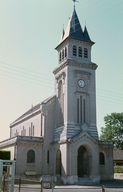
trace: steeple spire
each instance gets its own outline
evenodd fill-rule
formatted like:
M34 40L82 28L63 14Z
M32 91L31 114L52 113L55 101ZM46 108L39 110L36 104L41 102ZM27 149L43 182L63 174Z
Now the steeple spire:
M94 42L90 39L86 26L83 33L83 31L78 17L76 11L75 7L75 3L79 1L75 0L72 0L74 3L74 8L72 16L70 17L68 25L66 29L62 35L58 46L62 43L68 38L69 38L85 42L88 42L92 44L93 46Z
M83 32L84 40L88 42L91 41L90 37L88 33L88 31L86 26L85 24L84 34Z
M74 11L75 9L75 3L79 1L76 0L72 0L74 3Z

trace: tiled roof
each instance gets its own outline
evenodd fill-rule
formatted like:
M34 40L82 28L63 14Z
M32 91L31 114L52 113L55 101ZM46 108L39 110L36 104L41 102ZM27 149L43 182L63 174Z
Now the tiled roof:
M91 43L91 40L88 33L86 26L85 25L84 34L83 32L84 40L85 41L90 41Z
M116 160L123 160L123 150L115 149L113 151L113 159Z
M75 8L74 9L72 16L69 21L68 25L65 31L60 40L59 44L61 44L66 39L69 37L73 39L79 40L82 41L89 42L93 44L93 43L90 38L86 27L85 28L84 33L83 31L80 24Z

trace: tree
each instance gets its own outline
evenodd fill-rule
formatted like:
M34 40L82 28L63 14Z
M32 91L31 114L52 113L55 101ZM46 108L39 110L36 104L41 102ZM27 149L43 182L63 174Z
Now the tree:
M105 127L102 127L101 130L101 134L100 139L104 141L112 141L114 145L114 147L118 148L119 149L123 149L123 112L121 113L111 113L111 115L108 115L104 117L105 125Z

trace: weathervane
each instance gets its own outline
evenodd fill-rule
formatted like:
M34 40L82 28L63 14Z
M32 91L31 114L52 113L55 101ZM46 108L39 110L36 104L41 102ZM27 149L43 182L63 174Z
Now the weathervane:
M74 9L75 7L75 3L79 1L76 0L72 0L74 3Z

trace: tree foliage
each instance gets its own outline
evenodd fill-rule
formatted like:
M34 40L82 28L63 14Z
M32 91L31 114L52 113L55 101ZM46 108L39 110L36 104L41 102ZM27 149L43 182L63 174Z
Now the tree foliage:
M104 141L112 141L115 147L121 149L123 149L123 112L121 113L111 113L111 115L108 115L104 117L105 125L105 127L102 127L101 130L101 134L100 139Z

